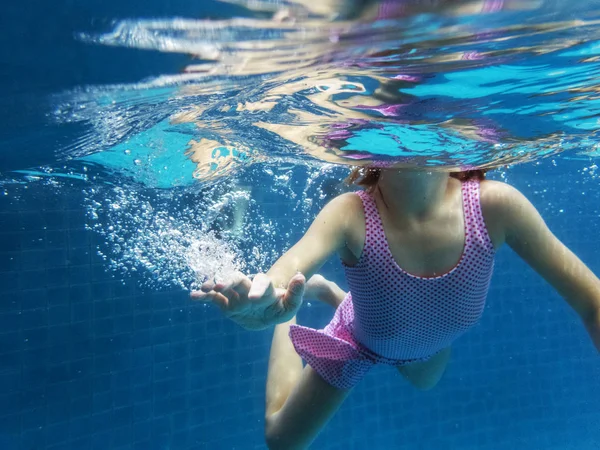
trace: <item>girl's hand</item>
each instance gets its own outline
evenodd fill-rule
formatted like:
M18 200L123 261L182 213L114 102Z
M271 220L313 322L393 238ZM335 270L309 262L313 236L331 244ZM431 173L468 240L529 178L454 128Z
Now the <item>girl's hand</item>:
M192 299L216 304L226 314L224 315L248 330L261 330L273 325L287 321L294 317L302 304L306 279L302 274L297 274L291 278L286 289L274 287L270 278L264 274L258 274L252 281L243 274L239 273L226 283L216 283L207 282L202 286L200 291L195 291L190 294Z

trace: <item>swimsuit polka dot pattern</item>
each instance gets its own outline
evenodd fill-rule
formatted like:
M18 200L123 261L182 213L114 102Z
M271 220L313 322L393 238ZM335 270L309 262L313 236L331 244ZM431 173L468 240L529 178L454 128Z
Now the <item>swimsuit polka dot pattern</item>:
M344 265L350 291L337 310L331 322L322 331L296 325L290 328L290 336L297 351L307 363L331 385L341 389L348 389L354 386L374 364L380 363L398 366L428 359L448 346L461 335L476 324L482 315L493 269L495 253L482 216L479 198L479 181L467 181L462 184L462 191L465 228L465 243L462 255L456 266L443 275L432 277L420 277L406 272L395 262L386 239L381 219L374 199L365 192L359 192L365 210L366 234L364 249L358 263L352 267Z

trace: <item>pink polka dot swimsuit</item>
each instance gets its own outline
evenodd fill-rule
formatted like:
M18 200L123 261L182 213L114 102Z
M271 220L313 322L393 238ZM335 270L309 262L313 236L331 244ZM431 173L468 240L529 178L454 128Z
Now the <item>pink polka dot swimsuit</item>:
M356 266L344 266L350 291L337 309L331 322L322 331L293 324L290 330L290 337L298 353L328 383L340 389L349 389L362 379L372 366L379 363L398 366L426 360L449 346L460 336L477 324L483 312L493 270L495 252L484 222L479 201L479 181L462 182L462 192L465 227L465 245L460 259L456 266L443 275L431 277L415 276L403 270L395 261L388 245L375 201L367 192L358 192L365 210L366 236L362 254Z

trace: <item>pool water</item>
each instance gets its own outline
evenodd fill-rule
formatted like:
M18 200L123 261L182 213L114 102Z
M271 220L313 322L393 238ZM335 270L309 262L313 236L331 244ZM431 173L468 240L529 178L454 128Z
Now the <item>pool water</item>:
M596 140L597 25L594 1L571 8L559 1L483 15L419 13L380 21L312 16L273 24L269 15L286 2L86 2L8 4L4 13L3 72L0 174L0 448L9 450L108 449L264 449L264 396L271 331L247 332L226 319L214 308L189 301L189 290L207 277L225 277L236 269L252 273L263 270L300 237L320 207L347 188L341 182L350 164L381 161L449 168L483 164L495 168L488 177L515 185L534 203L556 235L595 272L599 274L600 195ZM600 359L577 316L551 288L508 249L501 250L482 322L454 345L451 365L439 386L428 392L415 391L393 369L377 367L363 380L311 447L317 449L558 449L590 450L600 448ZM322 328L334 313L328 306L308 300L299 313L299 323ZM231 63L262 42L274 58L267 70L251 61L239 68ZM404 70L394 99L378 100L375 92ZM327 263L321 273L345 286L341 266L336 260ZM304 30L306 53L289 63ZM389 35L399 25L405 26L406 35ZM226 22L233 17L245 17L246 23ZM436 39L424 37L441 29Z

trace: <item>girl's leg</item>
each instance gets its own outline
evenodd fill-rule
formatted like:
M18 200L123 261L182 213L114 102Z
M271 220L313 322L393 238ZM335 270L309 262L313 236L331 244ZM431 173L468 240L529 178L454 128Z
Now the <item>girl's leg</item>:
M425 362L420 362L398 367L399 372L414 386L422 390L428 390L434 387L441 379L444 373L450 358L451 348L448 347Z
M346 292L341 289L337 284L326 279L322 275L316 274L311 277L307 282L305 288L305 297L309 298L313 298L326 303L336 309L346 296Z
M280 449L291 450L307 448L340 406L350 391L337 389L327 383L308 365L303 369L301 358L296 352L288 335L290 326L295 323L295 318L290 321L276 326L273 338L269 362L266 393L266 420L265 437L269 449Z

